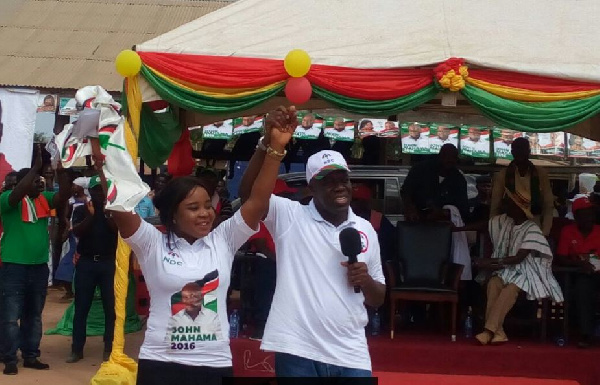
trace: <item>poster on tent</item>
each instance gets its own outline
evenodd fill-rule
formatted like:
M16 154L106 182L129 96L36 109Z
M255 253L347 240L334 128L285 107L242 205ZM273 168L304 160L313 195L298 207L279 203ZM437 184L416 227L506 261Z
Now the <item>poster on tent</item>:
M564 136L564 132L544 133L531 133L524 133L524 137L527 138L530 144L531 155L540 156L563 156L565 151Z
M568 133L568 156L572 158L593 158L597 159L600 158L600 143L580 136Z
M354 141L355 127L355 121L350 119L346 119L342 117L326 117L324 120L324 136L335 141Z
M429 124L426 124L415 122L409 123L402 123L400 127L402 150L403 153L408 154L429 154L429 139L430 129Z
M293 138L297 139L316 140L320 135L323 129L323 119L317 115L309 112L304 111L300 111L297 115L298 121L298 125L294 131Z
M490 158L490 130L487 126L471 125L464 125L460 127L460 151L461 155L469 156L475 158Z
M494 156L498 159L503 159L512 160L513 158L511 153L512 143L516 138L521 136L520 132L514 130L503 128L498 128L496 127L492 129L492 133L494 142Z
M247 116L245 117L237 118L233 119L233 136L236 136L248 133L255 132L259 132L262 130L264 118L263 116Z
M233 135L233 119L228 120L216 122L212 124L203 126L202 129L203 129L202 134L203 139L222 139L229 140Z
M391 121L384 119L362 119L359 123L359 134L361 138L373 135L380 137L394 138L399 136L399 130L397 122Z
M430 154L438 154L442 146L446 144L452 144L458 149L459 132L459 128L456 126L451 124L437 123L433 123L430 125L429 142L429 150Z
M56 95L44 94L39 94L36 112L36 120L34 132L34 143L47 143L52 138L54 131L56 113L58 102L57 104L58 99Z

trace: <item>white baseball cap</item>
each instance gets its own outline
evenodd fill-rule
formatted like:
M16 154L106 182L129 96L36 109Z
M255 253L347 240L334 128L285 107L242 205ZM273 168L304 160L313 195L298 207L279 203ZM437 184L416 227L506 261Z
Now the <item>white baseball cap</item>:
M338 152L330 150L323 150L312 155L308 160L306 166L306 178L308 183L314 178L320 179L330 172L338 170L344 170L349 172L350 170L344 157Z

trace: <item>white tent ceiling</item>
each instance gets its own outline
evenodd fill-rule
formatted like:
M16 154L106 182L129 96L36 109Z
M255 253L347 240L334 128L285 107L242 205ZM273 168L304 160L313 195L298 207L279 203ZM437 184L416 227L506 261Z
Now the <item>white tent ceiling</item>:
M420 67L438 63L450 57L463 57L471 64L488 67L600 82L600 1L595 0L304 0L241 0L137 46L138 51L147 51L282 59L290 49L299 48L308 51L314 63L362 68Z

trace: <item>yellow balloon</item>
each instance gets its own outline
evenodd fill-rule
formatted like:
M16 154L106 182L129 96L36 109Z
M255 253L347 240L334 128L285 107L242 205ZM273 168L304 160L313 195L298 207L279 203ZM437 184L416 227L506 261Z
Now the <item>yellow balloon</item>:
M286 56L284 60L284 66L288 74L292 77L302 77L306 75L310 69L311 65L311 61L310 57L306 51L299 49L294 49L289 52Z
M117 55L115 62L116 69L119 74L124 77L131 77L136 75L140 71L142 62L140 57L135 51L129 50L123 50Z

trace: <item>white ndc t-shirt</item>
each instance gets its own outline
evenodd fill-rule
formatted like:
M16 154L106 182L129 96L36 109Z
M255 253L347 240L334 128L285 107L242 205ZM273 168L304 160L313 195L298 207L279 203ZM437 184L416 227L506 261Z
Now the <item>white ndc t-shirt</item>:
M239 210L233 217L225 221L205 237L196 241L191 245L186 241L173 235L170 249L167 243L167 236L145 221L141 221L140 228L130 237L124 240L133 250L141 266L151 299L150 311L145 338L140 350L139 358L195 366L226 367L232 366L232 358L229 343L229 327L226 308L227 291L230 284L231 269L235 253L256 231L246 225ZM185 313L182 304L178 303L180 293L184 285L203 279L216 270L218 274L218 285L204 295L202 310L198 317L194 320ZM212 285L217 283L213 278Z
M316 209L313 202L306 206L288 199L272 196L268 215L264 222L273 237L277 254L277 283L261 346L263 350L285 353L329 364L366 370L371 370L371 362L364 329L369 319L364 304L365 298L362 292L357 294L349 283L346 268L340 265L349 258L342 254L338 234L347 227L354 227L360 232L364 251L358 257L358 261L366 263L370 274L375 281L385 284L380 257L380 249L376 232L370 223L349 210L348 220L337 227L324 220Z

